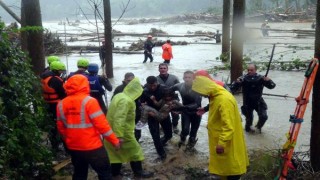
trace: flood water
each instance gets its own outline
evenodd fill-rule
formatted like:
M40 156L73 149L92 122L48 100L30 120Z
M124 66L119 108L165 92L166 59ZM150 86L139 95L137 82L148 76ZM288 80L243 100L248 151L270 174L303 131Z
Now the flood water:
M250 55L254 61L268 61L273 43L277 43L274 59L277 60L289 61L293 58L299 58L303 60L308 60L313 56L314 42L314 37L297 38L295 33L270 32L270 37L262 38L259 30L251 30L250 35L256 39L248 41L245 47L244 54ZM269 149L280 148L285 141L285 135L288 131L290 126L289 119L289 115L294 113L296 104L295 100L291 98L287 98L264 96L265 101L268 105L268 112L269 118L262 130L262 134L245 134L248 149ZM222 64L215 59L221 54L221 44L190 44L185 46L173 46L173 58L169 67L169 73L174 74L182 81L183 71L190 70L207 69ZM162 51L160 47L155 47L153 54L155 59L153 63L148 63L142 64L143 58L143 54L126 55L126 54L113 54L114 78L110 79L114 87L120 85L126 72L133 72L141 81L144 84L147 77L151 75L158 75L158 64L163 62L161 55ZM113 28L123 32L147 33L152 28L162 29L170 34L187 34L188 31L193 32L198 30L215 32L218 28L222 32L221 24L170 25L162 23L149 24L126 25L120 23ZM277 85L275 89L271 90L265 88L263 92L267 93L292 96L298 96L304 79L304 71L285 71L271 70L268 75ZM296 148L296 151L309 149L311 116L311 104L309 104L305 113ZM196 148L198 155L205 160L208 155L207 132L206 127L208 114L204 114L202 118L201 125L198 134L199 139ZM154 161L157 157L156 153L148 128L144 128L141 143L145 153L147 163L152 167L156 164ZM91 53L89 54L73 54L67 57L63 56L61 58L63 62L67 63L69 72L76 71L76 61L81 57L87 58L92 62L100 64L98 53ZM269 23L270 28L286 30L284 29L310 29L310 23ZM179 135L175 135L167 147L169 158L174 159L181 157L185 158L190 156L181 154L176 145L179 140ZM137 41L139 37L115 37L115 46L123 47L127 47L131 44L122 41ZM184 40L188 42L193 42L214 43L215 40L204 41L199 37L191 38L171 38L172 41ZM88 24L80 25L80 28L67 26L67 30L75 32L84 32L83 28L94 30L94 26L90 27ZM56 22L44 23L44 26L52 30L61 32L64 26L58 26ZM219 80L226 79L229 75L229 71L217 71L213 77ZM74 44L97 45L97 42L85 42L72 42L67 44ZM259 28L261 24L259 23L246 24L247 27ZM309 47L303 50L290 48L290 45ZM238 102L239 108L242 104L242 99L241 94L235 96ZM208 99L203 99L202 103L204 106L208 103ZM108 92L108 99L112 96L113 92ZM191 159L196 163L208 163L206 162L196 162L198 159ZM182 161L176 161L179 163L185 163ZM257 120L257 116L255 116L255 123ZM157 38L165 40L167 38ZM141 39L145 39L145 37L140 37Z

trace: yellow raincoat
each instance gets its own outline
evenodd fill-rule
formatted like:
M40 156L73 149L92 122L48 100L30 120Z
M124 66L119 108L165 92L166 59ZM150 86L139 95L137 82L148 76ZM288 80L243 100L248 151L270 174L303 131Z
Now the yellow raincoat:
M209 148L209 172L218 175L223 176L240 175L246 173L249 163L240 115L235 98L226 90L208 78L203 76L197 76L193 83L192 90L204 96L208 96L210 100L208 122L207 126L208 130ZM224 147L224 153L220 154L216 153L216 145L220 145Z
M142 149L138 142L136 140L134 135L135 121L135 111L136 107L135 100L142 94L143 90L141 86L140 82L138 78L134 78L124 89L124 91L114 96L110 104L107 115L108 121L117 137L124 139L120 150L116 151L110 142L104 141L108 154L111 163L122 163L134 161L140 161L144 160L144 157Z

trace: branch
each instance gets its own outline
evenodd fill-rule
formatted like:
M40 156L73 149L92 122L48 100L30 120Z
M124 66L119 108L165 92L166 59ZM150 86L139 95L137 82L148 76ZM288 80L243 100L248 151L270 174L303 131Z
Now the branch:
M128 0L126 5L125 6L122 1L122 5L122 12L120 16L117 20L112 26L112 27L116 25L118 23L125 13L126 12L131 0Z

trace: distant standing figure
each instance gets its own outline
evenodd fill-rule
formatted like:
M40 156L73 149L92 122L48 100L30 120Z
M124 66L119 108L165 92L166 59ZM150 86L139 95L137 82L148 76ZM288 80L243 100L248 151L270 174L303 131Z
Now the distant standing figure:
M163 64L164 63L165 63L169 64L171 59L173 59L172 49L171 42L170 40L167 40L165 44L162 45L162 51L163 49L162 57L164 60Z
M99 55L101 62L101 67L104 67L105 64L106 52L105 40L103 40L102 43L102 45L99 50Z
M219 33L219 30L217 30L215 35L213 37L216 41L216 43L221 43L221 38L222 34Z
M107 107L103 99L103 96L107 97L105 90L112 91L112 86L107 78L104 77L99 75L98 74L99 67L98 64L94 63L90 63L88 66L88 70L89 74L87 77L89 82L90 88L90 96L91 96L97 99L99 104L101 108L105 115L107 112Z
M243 105L241 108L242 113L246 118L245 132L255 132L251 127L253 120L253 112L254 110L258 113L259 118L258 122L256 126L257 130L261 133L261 130L268 118L267 111L267 105L262 97L263 89L265 86L269 89L273 89L276 85L269 77L266 77L256 73L257 68L255 64L249 64L247 67L248 73L245 75L240 77L234 82L232 84L230 88L232 92L236 92L242 86L243 98Z
M239 180L242 174L246 173L249 163L245 140L242 128L241 119L236 100L231 93L221 86L217 84L207 77L203 76L196 76L192 86L192 90L200 94L200 95L209 97L210 101L207 127L208 131L209 149L209 165L208 169L210 174L222 176L229 180Z
M269 36L268 30L269 28L269 26L267 26L268 22L267 21L265 22L261 25L261 30L263 37L265 37Z
M153 63L152 48L156 46L155 45L152 41L152 36L150 35L148 35L146 42L144 44L144 59L143 63L147 63L146 62L149 57L151 63L152 61Z

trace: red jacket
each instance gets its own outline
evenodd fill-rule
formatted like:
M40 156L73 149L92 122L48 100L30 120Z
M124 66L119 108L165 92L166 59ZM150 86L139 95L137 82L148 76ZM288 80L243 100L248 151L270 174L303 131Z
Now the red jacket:
M114 145L118 144L119 140L113 132L107 120L105 115L102 111L96 99L89 96L90 90L88 81L86 77L82 75L74 75L65 83L64 87L66 90L68 96L59 102L57 106L57 124L58 130L62 136L66 145L68 149L73 150L91 150L96 149L103 146L102 140L100 136L101 135L108 141Z
M172 47L170 43L164 43L166 44L162 45L163 52L162 54L162 58L165 60L171 60L173 58L172 51Z

